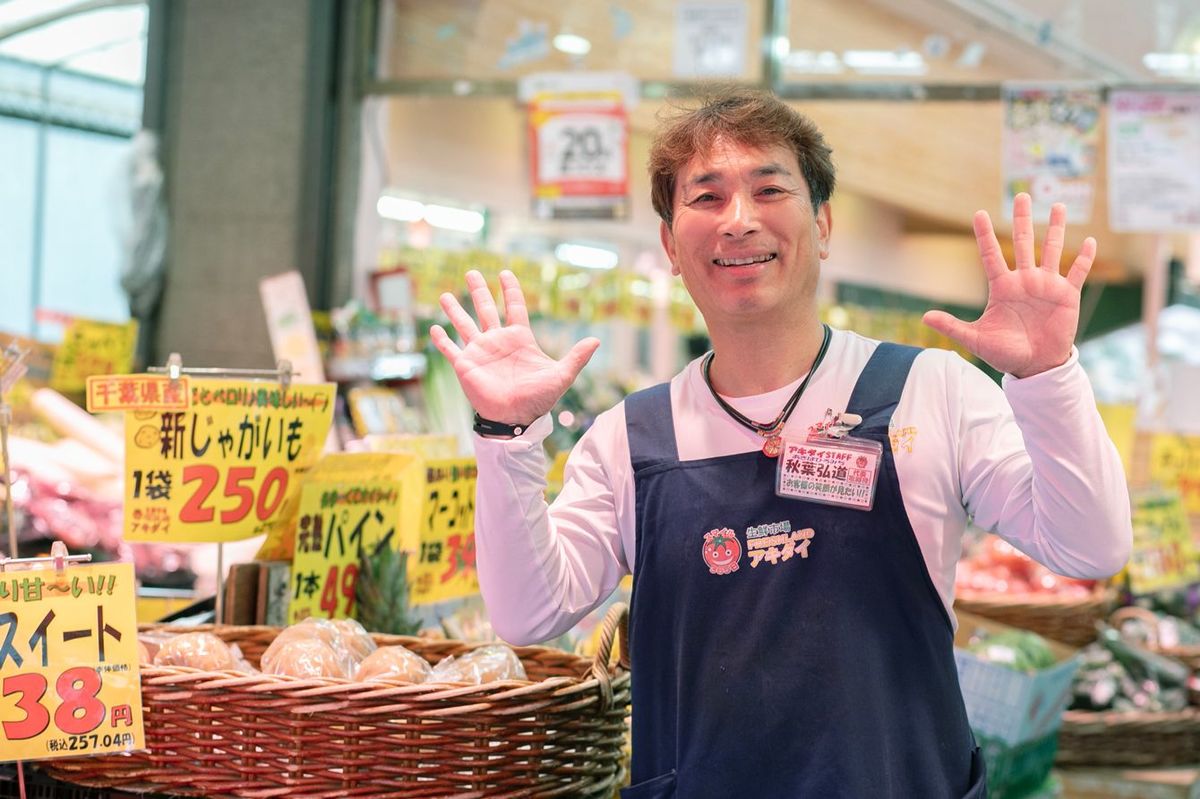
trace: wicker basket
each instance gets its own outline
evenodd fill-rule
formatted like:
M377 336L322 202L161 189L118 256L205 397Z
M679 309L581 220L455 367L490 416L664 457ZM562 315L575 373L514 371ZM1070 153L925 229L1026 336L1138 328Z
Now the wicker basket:
M1073 646L1083 646L1095 640L1097 635L1095 622L1106 619L1116 603L1116 592L1107 587L1097 586L1090 597L1079 599L1058 598L1053 595L1017 594L979 594L956 598L955 608L1015 627L1035 632L1049 639Z
M1062 766L1082 766L1159 767L1194 764L1200 755L1200 709L1189 708L1176 712L1103 712L1065 711L1060 732L1056 764Z
M149 666L141 671L147 752L47 761L40 766L52 775L76 784L219 798L331 797L608 797L623 783L628 708L630 695L625 605L610 609L596 657L592 660L545 647L514 647L532 681L453 686L294 678ZM269 627L201 627L240 647L244 655L254 664L280 630ZM402 644L433 663L474 647L459 642L376 635L378 644ZM620 631L620 661L610 666L613 642Z
M1145 609L1136 607L1122 607L1113 612L1110 618L1110 626L1119 629L1122 622L1134 618L1144 621L1151 634L1151 639L1144 645L1149 651L1179 660L1193 670L1200 670L1200 645L1171 647L1160 647L1157 639L1159 618L1153 613Z

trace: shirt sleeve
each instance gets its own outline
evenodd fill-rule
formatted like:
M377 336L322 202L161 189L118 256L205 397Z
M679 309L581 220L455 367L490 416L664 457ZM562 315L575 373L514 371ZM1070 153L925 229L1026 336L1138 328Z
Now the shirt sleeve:
M961 364L960 476L964 504L978 526L997 533L1022 551L1061 575L1086 579L1102 579L1118 572L1128 560L1132 545L1131 514L1128 490L1120 458L1101 420L1089 382L1074 351L1063 366L1021 380L1006 374L1002 391L986 375L956 359Z
M476 496L476 542L480 587L495 632L514 645L534 644L564 633L608 597L628 570L617 518L617 504L607 464L616 447L613 411L607 412L586 433L567 459L563 489L551 507L545 502L546 460L542 443L553 429L549 416L536 421L521 438L507 440L474 438L478 469Z

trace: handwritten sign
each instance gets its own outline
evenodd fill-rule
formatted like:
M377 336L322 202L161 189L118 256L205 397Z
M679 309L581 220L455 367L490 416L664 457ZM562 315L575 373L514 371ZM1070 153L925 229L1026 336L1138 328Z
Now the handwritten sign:
M354 600L360 560L382 546L397 548L401 545L405 490L411 494L422 475L419 458L413 454L388 454L354 453L328 455L320 461L304 481L301 494L292 573L292 593L289 605L289 624L313 616L321 618L349 618L354 616Z
M331 384L294 385L286 389L276 383L192 378L187 410L158 412L147 418L136 412L126 414L125 540L161 542L215 542L239 540L270 532L288 523L287 500L299 494L295 476L309 469L319 458L332 421L335 387Z
M50 387L65 393L81 393L85 390L86 380L88 376L129 373L132 369L138 330L137 321L116 324L83 319L73 319L68 326L61 344L56 351L51 371Z
M132 411L144 413L138 419L147 420L155 418L154 410L187 410L190 394L188 377L183 377L173 380L166 376L146 374L127 375L106 375L88 376L86 383L86 409L92 413L115 411Z
M1152 437L1149 472L1151 481L1177 490L1182 498L1184 506L1188 513L1200 513L1200 436L1190 436L1170 434L1156 434Z
M411 600L413 605L427 604L479 594L478 576L476 567L474 519L477 470L474 458L456 458L426 461L421 495L425 501L415 544L416 560L410 560Z
M1200 561L1193 543L1187 515L1179 496L1169 492L1153 492L1134 496L1132 522L1134 538L1132 555L1128 567L1131 591L1136 595L1183 586L1200 580Z
M60 573L44 570L0 573L0 761L35 760L145 749L138 661L134 574L132 564L105 564L92 566L73 566Z

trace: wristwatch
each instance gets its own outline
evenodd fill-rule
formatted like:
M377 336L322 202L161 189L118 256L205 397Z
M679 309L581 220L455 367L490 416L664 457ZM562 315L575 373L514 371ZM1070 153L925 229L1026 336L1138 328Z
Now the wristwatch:
M483 418L475 412L473 429L475 433L483 437L496 438L512 438L522 435L528 428L530 424L520 424L512 425Z

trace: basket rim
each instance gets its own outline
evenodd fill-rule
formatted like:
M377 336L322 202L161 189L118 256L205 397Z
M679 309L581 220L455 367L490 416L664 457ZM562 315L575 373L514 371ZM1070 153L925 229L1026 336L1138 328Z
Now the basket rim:
M1033 593L985 592L962 594L956 590L954 604L971 605L969 604L1044 607L1070 607L1097 604L1115 603L1118 597L1118 591L1110 586L1096 586L1087 597L1063 597L1050 593Z

